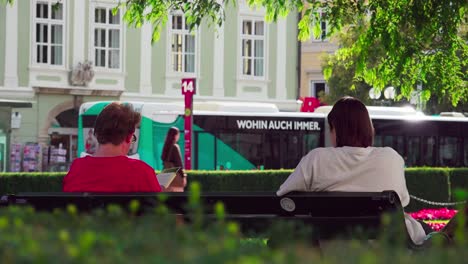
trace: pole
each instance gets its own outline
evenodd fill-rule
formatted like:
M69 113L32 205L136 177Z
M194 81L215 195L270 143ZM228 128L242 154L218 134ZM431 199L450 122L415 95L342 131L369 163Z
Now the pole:
M184 161L185 169L189 170L192 169L192 134L193 112L193 96L196 92L196 78L183 78L182 81L182 93L184 96L185 105L184 110Z

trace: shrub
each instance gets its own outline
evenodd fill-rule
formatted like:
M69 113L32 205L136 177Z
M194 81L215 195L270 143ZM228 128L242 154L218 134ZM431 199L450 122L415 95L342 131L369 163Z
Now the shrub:
M0 173L0 194L13 194L21 192L60 192L62 189L62 184L65 173L44 172L42 173L32 173L25 172L21 173Z
M451 200L455 200L455 196L454 194L455 190L460 189L468 190L468 168L456 168L458 169L453 169L450 174L450 184L451 196Z
M189 171L189 181L197 181L201 183L203 191L276 191L280 186L292 172L292 170L254 170L250 171Z
M409 168L405 170L406 183L410 194L423 199L432 201L443 202L450 202L449 180L450 174L450 169L444 168ZM411 199L411 203L407 206L406 211L416 211L430 206L415 199Z
M239 191L243 192L262 191L276 191L293 170L262 170L240 171L199 171L193 170L188 172L188 181L192 182L196 181L201 183L203 192L224 191ZM468 189L468 168L408 168L405 173L407 186L410 194L427 200L439 202L448 202L452 200L452 192L457 188L463 188ZM0 173L0 194L12 194L22 192L60 192L62 188L62 183L65 173L54 173L50 172L36 173L25 173ZM425 208L438 206L426 204L412 199L406 211L416 211Z
M72 212L56 211L52 213L35 212L30 208L24 208L13 207L0 209L0 251L3 263L14 263L18 262L63 263L69 262L84 263L182 263L186 262L205 263L220 263L226 260L237 261L246 258L258 261L262 260L279 263L276 255L267 254L267 248L260 245L242 246L239 232L234 224L218 225L202 230L189 225L175 227L175 218L170 215L150 214L139 217L125 214L121 208L116 206L89 214L77 214Z
M299 236L290 235L293 231L299 234L307 232L279 225L274 230L285 240L275 249L267 247L264 239L256 237L246 238L240 233L237 224L220 219L213 224L200 226L187 223L176 226L175 217L160 210L140 216L124 213L123 209L117 206L112 206L86 214L77 213L71 205L67 211L57 210L53 212L37 212L27 207L16 207L0 208L0 252L3 263L128 263L246 263L423 263L427 264L444 262L463 263L467 259L466 240L460 239L461 243L446 248L440 247L435 240L433 246L422 254L415 254L407 249L403 244L396 244L392 241L387 241L384 234L381 239L374 241L370 247L366 242L352 241L328 241L322 245L323 254L301 240ZM462 231L461 236L467 236L466 230Z

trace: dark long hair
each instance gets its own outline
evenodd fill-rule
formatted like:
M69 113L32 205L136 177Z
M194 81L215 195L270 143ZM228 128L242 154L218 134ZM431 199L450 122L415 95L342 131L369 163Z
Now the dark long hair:
M175 144L175 138L179 133L179 129L175 127L171 127L167 133L161 157L162 160L165 161L168 159L169 152L172 145Z
M374 137L374 129L366 107L362 102L355 98L351 97L343 97L336 102L328 116L328 121L330 128L335 130L336 136L336 147L350 146L353 147L367 147L372 146Z

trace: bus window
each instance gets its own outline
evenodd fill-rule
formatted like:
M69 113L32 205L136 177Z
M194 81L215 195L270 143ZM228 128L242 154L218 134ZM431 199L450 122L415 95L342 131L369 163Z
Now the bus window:
M412 136L408 137L408 149L406 159L406 165L409 166L418 166L420 163L420 142L420 137L419 137Z
M264 137L264 161L265 165L264 167L268 169L278 169L282 167L281 152L281 147L280 134L276 133L267 133Z
M389 147L393 148L393 136L383 136L383 146L385 147Z
M374 146L377 147L382 147L382 136L378 135L377 134L374 138Z
M464 166L468 167L468 137L465 137L464 140Z
M4 172L5 170L6 160L5 149L5 145L4 143L0 143L0 172Z
M303 155L307 154L311 150L316 148L319 147L320 141L320 133L315 133L311 134L304 134L303 137L303 144L304 148Z
M284 145L283 143L284 154L283 158L284 162L284 168L287 169L295 168L299 162L302 156L302 151L303 147L300 143L298 135L290 134L288 135L284 135L283 137Z
M231 169L233 168L243 170L252 169L257 167L263 165L262 142L262 136L259 134L244 134L224 133L220 133L219 138L216 142L216 165L224 168L225 169Z
M405 147L404 140L404 136L396 136L396 144L394 145L394 149L402 156L404 156L404 151Z
M196 133L197 140L196 138L197 146L197 153L196 158L197 166L196 168L200 170L211 170L215 169L215 159L214 161L215 153L214 155L215 149L215 140L214 136L209 133L201 132Z
M455 137L440 137L439 142L439 151L440 155L439 156L440 165L443 166L456 166L458 162L457 161L459 155L458 146L458 139Z
M231 169L233 159L232 155L233 156L232 152L237 150L236 134L225 133L221 133L219 136L219 140L217 140L216 145L216 165L226 169ZM201 146L198 147L201 148Z
M386 136L382 136L383 142L383 146L386 147L390 147L394 149L396 151L402 156L404 156L404 138L403 136L399 136L385 135Z
M237 134L238 146L239 147L238 152L245 158L255 165L255 167L264 165L263 162L263 151L262 144L263 146L262 134Z
M436 138L431 136L432 137L424 137L423 148L423 165L430 166L435 166L436 156Z

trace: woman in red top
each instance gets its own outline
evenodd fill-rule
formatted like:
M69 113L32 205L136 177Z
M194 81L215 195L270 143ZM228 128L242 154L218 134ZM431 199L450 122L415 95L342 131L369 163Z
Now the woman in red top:
M160 192L161 188L156 177L155 171L148 165L142 161L129 158L126 156L131 146L136 140L134 133L137 125L140 121L141 117L139 113L134 111L130 105L114 102L105 107L96 119L94 131L99 144L94 155L76 159L72 164L70 170L63 180L63 192Z

